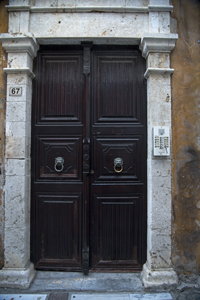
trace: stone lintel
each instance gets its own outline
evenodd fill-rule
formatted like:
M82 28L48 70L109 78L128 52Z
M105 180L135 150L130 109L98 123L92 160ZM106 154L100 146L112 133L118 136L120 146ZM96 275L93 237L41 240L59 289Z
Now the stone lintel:
M3 70L8 74L25 74L29 75L31 79L34 79L35 77L35 75L30 68L26 67L22 68L4 68Z
M0 41L2 42L2 46L6 51L8 53L29 53L29 54L32 58L36 57L39 46L35 38L32 33L27 32L27 33L20 34L16 34L4 33L0 34Z
M144 76L146 79L152 74L167 75L171 75L174 71L174 69L168 68L148 68L145 73Z
M148 7L138 6L96 6L77 6L57 6L53 7L47 6L33 6L25 5L27 6L21 5L7 5L6 7L8 11L8 12L19 11L29 11L32 13L84 13L92 12L119 13L132 13L136 12L141 13L147 13L148 11Z
M90 6L77 6L79 5L73 6L57 6L53 7L47 6L41 6L19 5L6 5L7 11L10 12L25 11L29 11L32 13L65 13L80 13L97 12L101 12L110 13L108 12L117 13L139 13L156 12L154 11L161 12L172 12L173 10L173 6L171 5L160 5L138 6L128 6L124 5L118 6L96 6L98 5Z
M6 8L8 12L12 12L23 11L30 11L30 6L28 5L5 5Z
M0 287L13 288L28 289L35 276L36 272L34 269L34 265L33 264L29 262L25 268L4 268L1 270L0 271Z
M148 8L149 12L172 12L173 10L173 6L171 5L149 5Z
M154 270L151 270L146 263L143 267L142 276L143 283L146 289L147 288L156 288L177 286L178 282L178 278L176 273L175 272L172 268L166 268Z
M178 40L178 35L176 34L159 34L155 33L153 34L144 34L142 38L141 37L140 49L142 52L142 56L146 59L151 52L157 53L160 52L165 52L169 53L174 49L177 38Z

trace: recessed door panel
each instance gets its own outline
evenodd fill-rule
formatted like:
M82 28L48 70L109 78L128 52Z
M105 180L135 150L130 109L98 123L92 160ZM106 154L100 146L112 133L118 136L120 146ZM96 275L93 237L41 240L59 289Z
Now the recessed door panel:
M58 57L54 52L50 55L45 55L40 58L40 82L38 82L41 90L38 94L38 99L40 104L37 111L38 117L38 123L51 122L49 123L62 122L82 122L82 114L83 92L83 85L82 62L81 56L79 56L75 53L70 53L61 53Z
M136 269L140 267L137 260L138 242L138 229L140 222L140 217L138 213L141 200L141 196L137 195L129 195L129 196L109 194L110 195L94 195L93 201L94 203L94 213L92 217L95 225L94 228L94 236L99 238L96 240L92 240L94 250L92 254L93 263L96 268L112 268L116 263L119 269L127 268L130 269L134 266Z
M47 265L54 267L58 265L63 268L67 266L80 270L81 266L81 235L80 231L81 221L80 215L81 195L71 195L66 195L48 194L46 195L40 194L36 196L36 209L38 213L38 219L36 235L37 249L40 258L37 263L38 268ZM41 247L37 246L41 243Z
M139 122L140 116L139 114L140 110L140 104L137 100L137 71L138 57L133 55L132 53L128 53L125 58L123 52L114 53L108 56L105 52L95 52L93 64L94 73L99 75L93 78L95 87L93 91L94 103L94 123L102 123L106 122L110 123L114 123L118 122L123 123Z
M140 171L140 168L142 164L142 160L141 153L140 149L142 141L142 136L122 137L116 136L101 138L94 138L94 151L96 155L94 157L94 168L96 171L94 175L96 182L106 181L106 182L110 181L115 182L123 181L136 182L142 182L142 175ZM123 161L122 171L121 174L115 171L114 160L119 157L121 157Z
M51 137L50 135L46 137L37 136L38 150L38 159L39 175L37 180L63 180L61 179L68 180L77 180L81 181L82 179L81 166L79 162L82 158L82 137L71 137L67 136L61 137ZM57 158L64 158L60 164Z

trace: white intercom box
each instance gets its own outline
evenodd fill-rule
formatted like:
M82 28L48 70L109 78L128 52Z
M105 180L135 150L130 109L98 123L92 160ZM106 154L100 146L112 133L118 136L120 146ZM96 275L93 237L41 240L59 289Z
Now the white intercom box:
M165 126L156 126L154 127L153 128L153 155L156 156L169 156L170 154L170 136L169 127Z

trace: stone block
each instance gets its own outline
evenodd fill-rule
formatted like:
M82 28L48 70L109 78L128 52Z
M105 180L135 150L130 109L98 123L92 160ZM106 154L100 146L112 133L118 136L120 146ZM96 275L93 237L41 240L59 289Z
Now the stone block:
M8 137L12 137L16 138L21 137L25 137L26 135L26 130L27 122L11 122L6 121L6 136ZM29 124L28 126L30 126Z
M170 54L168 53L149 53L147 60L147 68L169 68L170 66ZM168 81L167 84L169 84Z
M171 98L168 93L162 92L157 92L155 91L151 93L154 95L151 97L159 97L155 100L157 101L150 101L148 107L149 108L148 115L151 121L151 126L171 126ZM168 99L170 99L169 102L168 101L167 103Z
M105 2L101 0L102 1L96 0L76 0L75 4L76 6L87 7L118 7L125 7L126 5L126 1L124 0L109 0Z
M158 33L159 31L158 32L159 26L159 17L158 12L149 12L149 31L152 33Z
M26 104L26 121L29 125L31 121L31 102L27 101ZM29 130L29 126L28 128L25 129Z
M7 102L26 102L26 87L28 86L24 85L12 85L8 84L7 87ZM12 89L14 88L21 88L22 92L21 95L12 95Z
M159 32L162 33L170 33L170 13L168 12L160 12L158 13L159 23Z
M24 85L29 85L27 86L32 87L32 80L29 75L21 73L17 73L15 74L7 74L7 84L11 85L15 85L19 86Z
M157 102L163 104L167 103L171 103L171 90L170 85L166 84L165 80L163 78L162 82L161 79L159 85L151 81L151 78L148 83L148 95L149 103L153 102ZM153 76L155 75L150 75L150 77ZM171 114L171 111L168 112Z
M6 204L8 207L6 210L5 215L5 219L6 225L5 230L8 226L8 228L12 227L19 230L26 232L26 230L25 228L27 224L26 221L26 216L27 212L25 212L25 206L23 202L25 200L19 195L13 195L11 196L15 198L14 199L8 198L10 199L6 199ZM8 210L9 208L9 212Z
M174 272L172 268L167 268L159 270L160 269L156 270L151 269L147 263L143 266L142 277L145 288L158 288L163 287L166 289L167 285L169 287L176 286L178 283L178 278L175 272Z
M26 135L26 136L30 141L31 137L31 115L29 121L27 116L26 129L25 127ZM29 145L31 145L30 142ZM28 155L27 157L29 157Z
M9 52L8 55L8 59L7 64L8 68L17 68L30 67L28 68L32 69L32 59L29 54L28 52L22 53L17 53Z
M25 157L28 159L30 159L31 151L31 136L27 136L25 140L25 148L26 152L25 153Z
M25 159L7 159L6 162L5 166L6 168L6 175L13 176L25 176L29 170L29 167L28 168L27 170L27 165L29 166L29 161L25 161Z
M20 12L10 12L9 15L9 32L12 33L18 33L20 28Z
M159 5L169 5L169 0L159 0ZM149 5L158 5L158 0L149 0Z
M28 242L26 238L25 237L25 232L23 228L24 227L20 228L20 227L16 228L13 226L11 227L6 227L5 230L5 267L10 268L24 268L27 264L30 256Z
M24 201L25 193L25 176L21 175L22 176L12 176L8 175L7 177L6 175L5 190L5 199L10 199L9 202L10 204L10 201L14 201L13 204L17 204L18 202L22 202ZM7 212L7 208L5 208L6 213ZM9 214L9 210L8 208L8 212Z
M29 5L30 4L30 0L17 0L17 5ZM9 0L9 5L16 5L16 0Z
M104 13L100 14L94 13L76 13L56 14L46 13L41 15L41 17L36 14L31 14L30 23L30 30L36 38L46 38L44 37L53 38L89 38L93 37L104 38L126 38L141 37L143 33L148 32L148 14L129 13L126 16L122 13ZM137 35L139 31L141 34ZM37 23L37 26L34 25Z
M29 30L29 24L30 12L28 11L21 11L20 16L20 32L25 33L23 32L28 32Z
M32 91L31 86L23 84L19 85L8 84L7 87L7 102L25 102L31 104L32 98ZM12 88L22 88L22 94L18 96L16 95L10 95L10 90L12 90Z
M4 267L1 271L0 269L0 287L17 288L24 289L28 289L35 276L36 272L34 269L34 265L33 264L29 262L26 266L25 268L8 268Z
M149 175L150 173L153 178L156 177L165 177L171 176L171 159L166 157L162 157L164 158L151 159L149 162L150 165L151 163L151 174L149 169Z
M158 228L156 229L151 231L151 240L150 247L147 249L154 251L152 250L159 251L165 251L169 253L169 257L168 255L169 258L171 254L171 234L170 230L165 230Z
M134 2L131 0L126 0L126 7L130 6L134 6L143 7L148 6L148 0L135 0Z
M6 120L10 122L14 122L12 121L18 122L22 122L26 121L26 111L27 107L25 102L7 102Z
M26 151L26 138L24 137L12 137L8 136L6 139L6 152L5 154L6 158L16 158L23 159L27 157L28 159L27 152L30 153L30 149L29 151Z
M153 270L164 269L171 267L171 257L169 255L169 251L152 251L150 255L151 257L148 261L151 269Z

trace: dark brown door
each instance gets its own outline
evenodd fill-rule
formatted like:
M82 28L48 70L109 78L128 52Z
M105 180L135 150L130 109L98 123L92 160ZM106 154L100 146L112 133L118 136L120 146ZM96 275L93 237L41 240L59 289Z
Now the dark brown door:
M124 46L92 46L86 43L79 47L68 47L57 49L53 47L49 49L42 48L34 65L36 77L34 83L32 133L32 178L31 235L31 258L37 269L80 271L87 273L89 269L95 271L104 271L108 270L121 271L136 271L141 269L146 257L146 86L143 76L145 69L145 62L137 48Z

